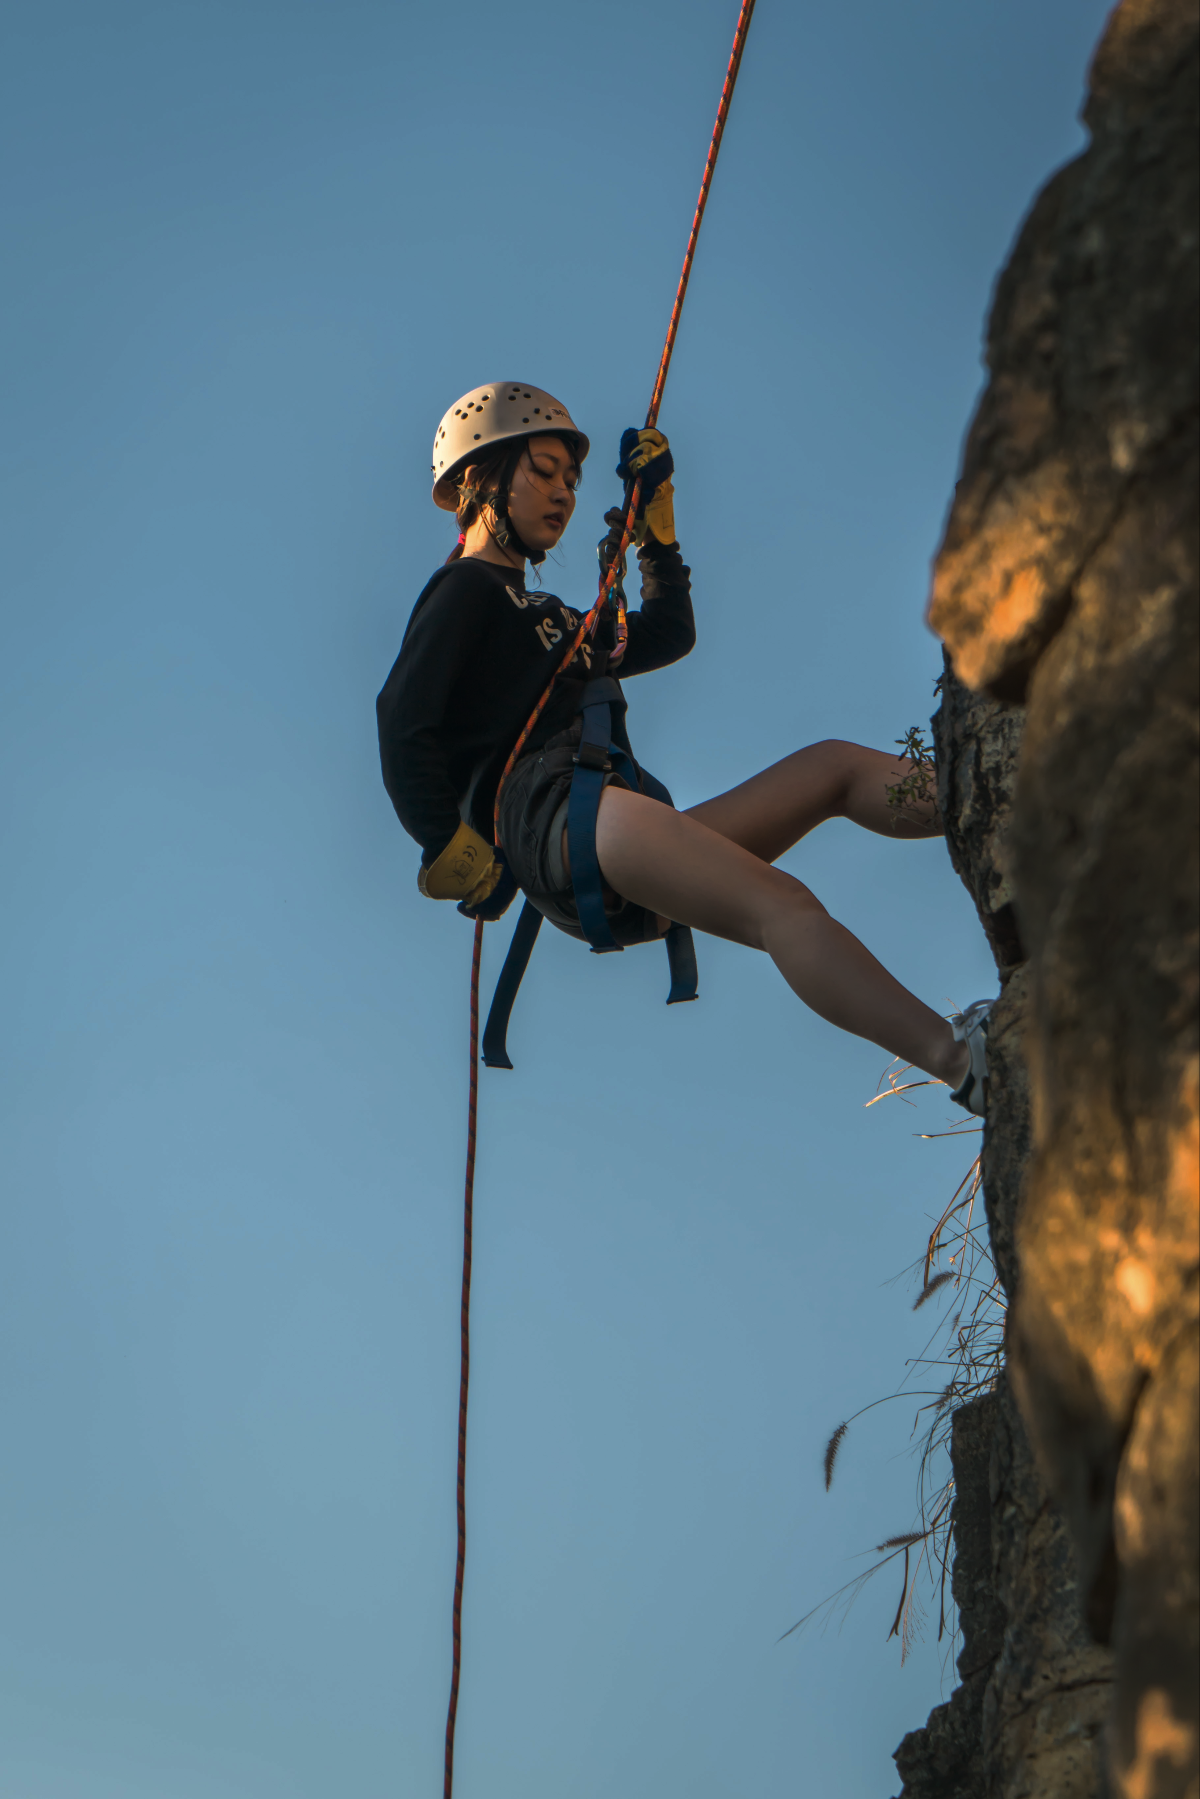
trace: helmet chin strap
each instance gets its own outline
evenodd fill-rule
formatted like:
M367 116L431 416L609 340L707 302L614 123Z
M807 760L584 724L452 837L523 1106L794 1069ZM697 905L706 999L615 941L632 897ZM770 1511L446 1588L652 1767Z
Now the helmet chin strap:
M491 502L491 509L497 525L496 531L489 529L494 540L501 548L515 552L537 567L544 561L546 552L532 549L524 543L511 519L505 503L495 495Z
M473 501L490 536L499 547L522 557L537 567L545 560L546 552L533 549L525 544L510 517L507 506L507 492L502 496L498 491L482 496L475 489L468 489L463 497L464 501ZM490 510L494 524L486 516Z

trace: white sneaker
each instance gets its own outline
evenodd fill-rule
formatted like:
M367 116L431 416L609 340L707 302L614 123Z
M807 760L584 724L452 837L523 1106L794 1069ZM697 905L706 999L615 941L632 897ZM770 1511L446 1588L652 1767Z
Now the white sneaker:
M949 1097L969 1112L982 1118L986 1116L986 1085L987 1081L986 1048L990 1013L996 1001L980 999L963 1012L951 1018L954 1039L968 1044L970 1059L968 1070L960 1086Z

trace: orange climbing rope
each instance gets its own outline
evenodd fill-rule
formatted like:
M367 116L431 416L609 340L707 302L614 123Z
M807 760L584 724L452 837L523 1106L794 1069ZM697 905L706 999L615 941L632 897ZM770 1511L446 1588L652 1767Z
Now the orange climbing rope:
M656 425L674 348L696 248L755 0L743 0L706 160L699 193L656 378L645 422L647 429ZM619 548L602 580L597 600L584 619L565 657L561 660L516 742L500 777L494 809L494 838L500 843L499 826L500 797L506 780L551 696L557 678L572 662L585 638L594 636L627 551L640 504L640 480L629 494ZM626 628L623 603L619 600L618 630L614 661L624 648Z
M469 1374L469 1307L472 1255L474 1170L476 1146L479 1051L479 984L483 930L483 919L475 920L470 996L470 1062L461 1309L461 1346L457 1473L457 1549L452 1621L452 1669L445 1742L444 1799L452 1799L455 1734L461 1666L461 1624L466 1535L465 1491L466 1435ZM698 239L755 1L742 0L730 57L660 362L645 422L648 429L656 424L674 348ZM547 703L559 674L572 662L585 639L595 634L629 546L640 503L640 479L629 492L619 547L601 581L599 594L514 745L498 784L494 815L495 841L499 846L499 794ZM616 656L624 649L626 638L625 607L618 588Z
M452 1794L455 1733L461 1662L461 1616L466 1538L465 1482L467 1409L469 1380L469 1309L472 1263L473 1207L479 1056L479 980L484 924L479 918L475 922L470 991L470 1057L467 1153L465 1186L463 1255L460 1320L460 1381L457 1460L457 1548L452 1619L452 1674L446 1726L444 1789L446 1799Z
M699 196L692 223L682 268L646 421L647 428L656 423L673 351L701 225L753 10L756 0L743 0L702 179Z

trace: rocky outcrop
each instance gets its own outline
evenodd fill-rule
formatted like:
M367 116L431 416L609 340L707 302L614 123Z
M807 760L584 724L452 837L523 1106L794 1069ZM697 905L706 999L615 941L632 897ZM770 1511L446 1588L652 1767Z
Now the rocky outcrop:
M993 1395L956 1413L951 1447L956 1490L954 1592L963 1644L957 1665L962 1685L895 1752L905 1799L1092 1799L1103 1791L1099 1740L1110 1687L1110 1657L1091 1640L1082 1617L1070 1537L1035 1463L1008 1377ZM1025 718L1023 708L970 691L947 663L941 708L932 722L939 772L939 798L952 862L971 894L995 957L1001 990L989 1042L989 1117L983 1144L983 1183L994 1261L1011 1305L1018 1286L1016 1236L1019 1201L1031 1147L1030 1094L1024 1047L1030 980L1008 866L1008 847Z
M952 1421L951 1457L956 1485L952 1521L955 1546L952 1592L958 1614L962 1647L957 1661L961 1683L947 1703L935 1709L926 1725L908 1734L894 1755L908 1799L973 1799L984 1793L983 1712L988 1683L1003 1645L1004 1614L995 1592L992 1552L992 1513L989 1472L996 1422L996 1398L991 1395L967 1403L957 1410Z
M1081 1615L1074 1557L1069 1535L1036 1467L1008 1379L1003 1378L997 1396L997 1426L991 1449L992 1563L996 1602L1004 1618L1002 1647L985 1693L982 1721L982 1751L987 1799L1096 1799L1104 1792L1102 1731L1111 1691L1111 1663L1108 1651L1092 1642Z
M1197 12L1190 0L1122 0L1096 52L1085 114L1092 142L1037 198L997 288L988 337L989 383L975 418L935 575L930 617L954 664L939 724L942 796L952 855L975 897L1001 971L983 1171L997 1264L1009 1293L1008 1378L998 1394L990 1460L993 1597L1004 1610L1003 1638L979 1708L982 1774L963 1796L1119 1794L1124 1799L1195 1799L1197 1768L1200 1602L1197 1442L1197 810ZM1106 1776L1097 1761L1097 1722L1106 1710ZM1112 1643L1113 1693L1104 1706L1108 1643Z

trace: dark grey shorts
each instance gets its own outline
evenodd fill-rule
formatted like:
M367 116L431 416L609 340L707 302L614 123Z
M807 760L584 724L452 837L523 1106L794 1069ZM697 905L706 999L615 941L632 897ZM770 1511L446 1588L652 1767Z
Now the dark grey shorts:
M500 837L508 863L527 898L554 926L585 942L569 880L564 869L561 846L574 767L573 758L582 734L582 720L578 718L568 730L555 735L540 749L518 760L504 786L500 808ZM617 900L605 910L615 939L624 946L655 940L661 935L656 915L630 902ZM619 776L606 774L604 781L626 785Z

